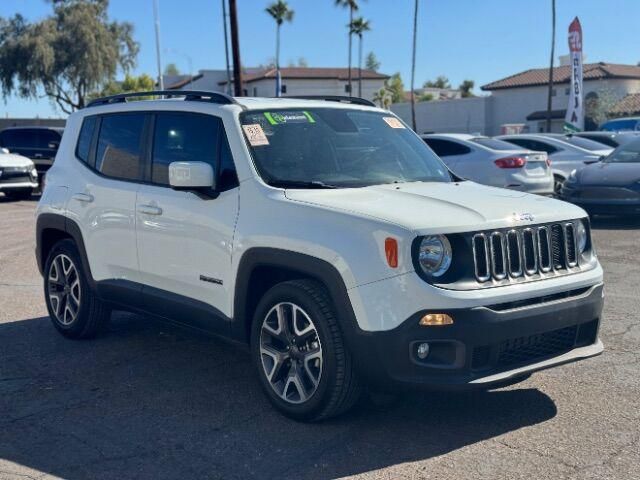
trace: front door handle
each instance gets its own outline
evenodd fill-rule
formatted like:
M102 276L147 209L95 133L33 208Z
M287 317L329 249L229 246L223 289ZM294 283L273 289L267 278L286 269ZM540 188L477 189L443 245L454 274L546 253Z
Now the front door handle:
M90 203L94 201L94 196L90 194L82 193L75 193L72 197L74 200L86 203Z
M152 215L162 215L162 209L159 207L152 205L139 205L138 208L138 212L143 214Z

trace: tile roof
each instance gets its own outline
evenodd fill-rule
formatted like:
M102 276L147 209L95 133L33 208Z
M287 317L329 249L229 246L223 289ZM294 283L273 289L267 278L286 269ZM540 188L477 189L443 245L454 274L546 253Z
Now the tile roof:
M284 67L280 69L282 79L329 79L348 80L348 68L333 68L311 67ZM255 72L243 74L243 83L248 83L264 79L275 79L276 75L276 69L273 68ZM387 80L390 76L371 70L362 69L362 79L374 79ZM352 80L357 80L358 76L358 68L352 68ZM226 80L218 83L221 84L226 84Z
M608 113L613 116L623 116L634 115L640 113L640 93L635 93L633 94L628 94L623 98L615 105L610 109Z
M619 64L600 63L583 64L583 77L584 81L602 79L640 79L640 66ZM548 83L549 68L539 68L529 70L492 82L481 87L482 90L487 91L510 88L545 85ZM571 65L565 65L553 68L553 83L560 84L570 82L571 74Z
M187 76L181 80L174 83L170 85L166 86L166 89L171 90L178 89L187 85L194 81L195 81L203 77L203 74L196 74L198 75L191 76Z

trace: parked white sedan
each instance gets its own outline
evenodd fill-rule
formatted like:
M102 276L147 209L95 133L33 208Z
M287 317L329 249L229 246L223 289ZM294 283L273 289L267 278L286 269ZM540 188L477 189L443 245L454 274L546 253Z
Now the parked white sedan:
M31 197L32 191L38 187L38 175L34 163L29 159L20 155L12 154L3 147L0 151L0 192L4 193L9 199L25 199Z
M509 143L487 137L464 134L427 134L421 136L426 143L445 163L453 172L461 177L483 184L499 187L513 189L538 194L549 195L553 194L554 182L547 154L517 147Z
M546 152L551 160L553 173L555 180L555 190L558 194L564 182L573 170L579 170L587 164L598 162L602 157L611 153L613 149L589 140L576 137L568 137L558 134L518 134L516 135L505 135L496 137L519 147L533 149Z

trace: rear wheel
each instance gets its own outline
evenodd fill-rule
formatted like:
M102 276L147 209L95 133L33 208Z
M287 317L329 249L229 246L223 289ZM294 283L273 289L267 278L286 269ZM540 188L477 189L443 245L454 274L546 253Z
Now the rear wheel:
M335 314L335 309L325 288L317 282L309 280L286 281L273 287L263 297L256 310L253 323L251 345L253 359L264 391L274 406L286 416L303 421L317 421L335 416L347 410L358 400L361 390L352 358L345 345Z
M66 337L73 338L89 338L95 336L108 321L110 316L110 308L92 293L83 271L81 261L75 244L70 240L62 240L51 249L45 267L45 299L50 318L55 328Z

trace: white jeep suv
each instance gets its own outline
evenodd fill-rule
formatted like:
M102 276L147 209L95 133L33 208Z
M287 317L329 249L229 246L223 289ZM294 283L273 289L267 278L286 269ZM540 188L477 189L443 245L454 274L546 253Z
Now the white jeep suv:
M353 405L364 387L488 388L518 382L535 371L599 354L604 347L597 337L603 302L603 275L591 242L588 218L582 209L557 200L484 186L457 178L412 130L391 113L360 99L232 98L219 93L190 91L125 94L98 100L71 115L37 211L37 260L44 277L45 300L54 326L68 338L91 338L107 321L113 308L144 312L248 344L263 390L278 410L295 419L313 421L337 415ZM127 102L131 97L155 95L169 98Z

